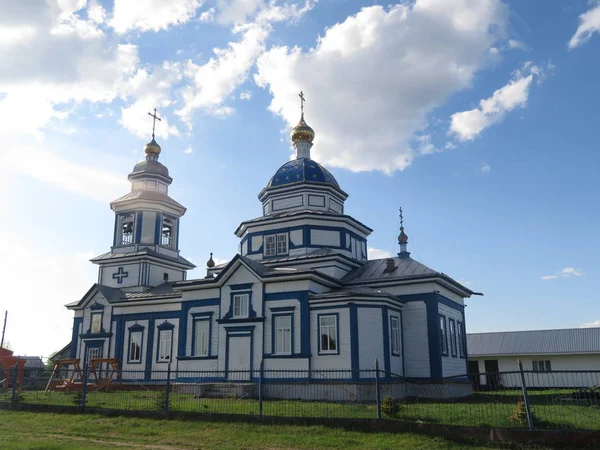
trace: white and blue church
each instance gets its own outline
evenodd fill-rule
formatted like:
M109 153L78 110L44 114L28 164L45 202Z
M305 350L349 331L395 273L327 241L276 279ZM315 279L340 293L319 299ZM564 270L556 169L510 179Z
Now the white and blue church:
M344 382L357 382L378 364L385 378L400 378L430 381L467 374L464 299L476 294L453 279L414 260L407 250L408 237L401 225L398 240L400 252L394 257L370 260L367 256L367 239L373 230L344 211L347 195L330 172L310 157L315 134L302 115L300 121L290 134L297 157L281 166L257 196L262 205L261 216L240 223L234 234L240 239L239 252L228 264L216 265L210 257L205 278L187 280L186 273L195 266L180 255L179 240L186 208L169 196L170 172L159 160L161 148L154 139L145 146L146 159L136 164L128 177L132 190L109 205L116 215L111 250L90 260L99 266L98 280L80 300L66 305L74 313L71 358L116 358L121 370L141 380L151 380L170 365L174 378L191 371L219 372L225 378L255 379L261 364L266 371L297 374L336 369Z

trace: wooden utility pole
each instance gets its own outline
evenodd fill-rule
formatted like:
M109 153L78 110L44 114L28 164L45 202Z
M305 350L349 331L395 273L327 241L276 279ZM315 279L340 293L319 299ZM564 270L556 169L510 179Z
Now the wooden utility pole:
M6 325L7 321L7 317L8 311L5 311L4 323L3 328L2 335L0 343L0 348L2 348L4 343L5 333Z

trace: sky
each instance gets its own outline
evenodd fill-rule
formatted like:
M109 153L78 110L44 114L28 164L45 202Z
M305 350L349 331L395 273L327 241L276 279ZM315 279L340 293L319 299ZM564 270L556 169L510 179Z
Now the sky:
M0 181L2 256L0 311L9 310L6 339L17 354L47 356L69 343L73 316L63 305L80 299L97 279L97 267L87 260L108 251L112 242L114 217L108 203L130 191L127 175L143 155L143 147L150 139L152 119L146 114L156 108L162 119L155 132L163 150L160 157L174 179L169 194L189 209L181 222L180 253L198 266L188 278L201 277L210 251L222 262L233 258L239 242L233 233L241 221L262 215L257 195L292 152L288 131L299 121L299 90L305 92L305 120L317 132L311 156L329 169L347 193L346 212L374 229L368 243L371 258L397 254L398 208L402 206L412 257L483 294L466 300L467 332L600 326L600 303L594 282L600 272L598 253L600 138L598 107L600 103L600 3L596 1L418 0L390 4L353 0L39 0L20 2L0 0L0 155L3 171Z

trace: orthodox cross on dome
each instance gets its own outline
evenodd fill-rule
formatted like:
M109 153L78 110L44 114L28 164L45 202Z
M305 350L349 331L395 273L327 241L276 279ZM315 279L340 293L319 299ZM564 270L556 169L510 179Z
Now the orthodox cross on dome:
M153 119L152 138L154 139L155 137L155 126L156 120L161 121L162 119L157 116L157 110L158 109L154 108L154 114L153 114L149 112L147 114L154 118Z
M400 253L398 253L398 257L405 258L411 254L407 251L408 235L404 232L403 219L403 212L401 207L399 208L400 228L400 233L398 237L398 243L400 247Z
M303 111L305 99L304 96L303 91L302 91L298 94L301 100L301 113L303 116Z
M123 279L128 277L128 272L125 272L123 268L124 267L119 267L117 272L112 275L112 278L117 280L117 283L120 284L122 283Z
M403 214L402 207L400 207L399 210L400 226L402 229L403 227Z

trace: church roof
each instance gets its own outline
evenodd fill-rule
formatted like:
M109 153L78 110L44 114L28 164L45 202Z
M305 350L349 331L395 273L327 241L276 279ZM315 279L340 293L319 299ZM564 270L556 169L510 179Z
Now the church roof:
M148 290L140 292L126 292L120 289L95 283L80 300L64 305L67 307L81 307L91 293L95 290L99 291L108 303L116 303L131 300L135 300L153 298L176 297L181 296L181 293L174 290L171 283L167 282L154 287Z
M359 297L382 298L390 299L398 301L400 298L390 293L364 286L358 286L354 287L347 287L339 289L334 289L328 292L317 294L312 294L308 297L311 299L331 299L351 297Z
M111 202L111 207L116 204L117 204L133 200L145 200L155 202L165 203L174 207L178 209L186 210L186 208L170 197L165 193L159 191L151 190L135 190Z
M429 278L441 278L454 288L471 295L477 294L445 274L434 270L409 257L396 257L392 258L388 258L369 260L363 266L348 273L341 281L345 284L356 284L391 281L418 280ZM393 270L388 270L387 266L390 259L394 261L394 266Z
M544 330L499 332L467 334L467 345L469 357L474 356L497 355L540 355L586 353L600 353L600 327L591 328L560 329Z
M197 267L189 261L179 255L177 257L173 257L159 253L151 249L147 248L142 248L135 252L120 253L116 253L108 252L92 259L89 261L96 262L103 262L111 260L116 260L127 257L138 256L148 256L162 259L178 263L192 268Z
M298 183L306 182L331 185L336 188L340 189L339 185L334 176L326 169L318 163L313 160L306 158L299 158L287 162L280 167L269 182L266 189L292 185Z
M134 167L132 172L130 173L129 178L135 178L139 176L147 174L158 175L165 177L172 181L171 177L170 179L168 168L161 163L156 160L144 160L137 163Z

